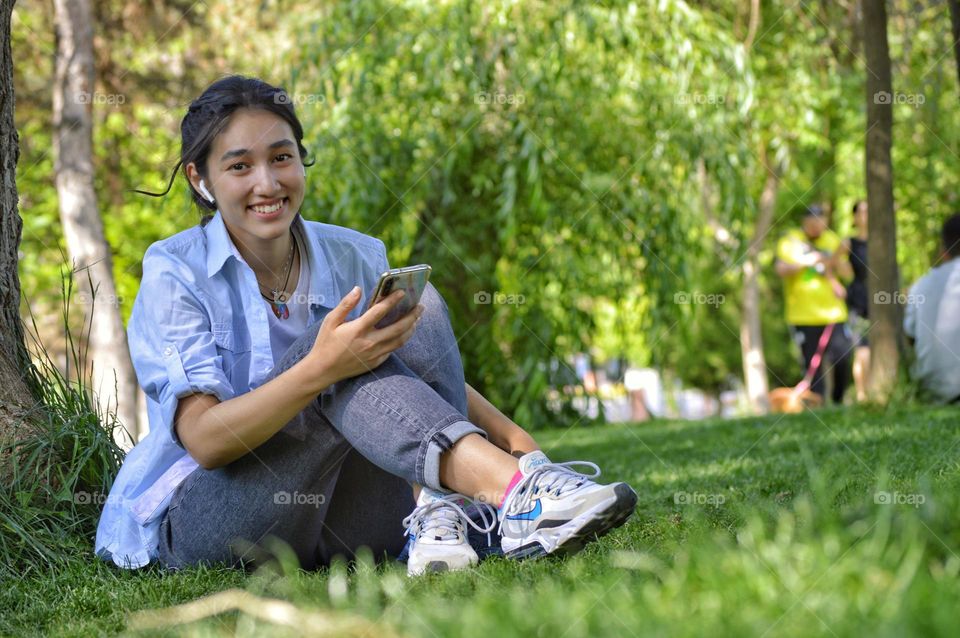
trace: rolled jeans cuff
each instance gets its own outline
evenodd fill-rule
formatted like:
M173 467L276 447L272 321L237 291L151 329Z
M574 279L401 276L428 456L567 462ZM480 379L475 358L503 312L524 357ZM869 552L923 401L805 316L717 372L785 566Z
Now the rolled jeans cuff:
M462 420L457 420L452 422L440 423L429 436L425 438L419 452L416 469L420 484L438 490L447 491L440 483L440 458L443 453L452 448L455 443L468 434L475 433L487 438L486 432L468 421Z

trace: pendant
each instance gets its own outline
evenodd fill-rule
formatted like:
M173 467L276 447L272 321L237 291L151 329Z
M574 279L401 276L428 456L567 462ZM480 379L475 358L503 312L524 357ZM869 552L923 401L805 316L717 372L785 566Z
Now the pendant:
M270 302L270 305L275 316L279 319L286 320L289 316L289 310L287 304L282 302Z
M279 319L284 320L289 317L289 310L286 303L285 294L281 294L276 290L272 290L273 299L270 303L271 308L275 316Z

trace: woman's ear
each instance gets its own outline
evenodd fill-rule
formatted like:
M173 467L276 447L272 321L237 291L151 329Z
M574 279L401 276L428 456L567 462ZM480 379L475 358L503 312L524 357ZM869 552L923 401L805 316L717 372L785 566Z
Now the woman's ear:
M199 189L199 182L201 178L197 169L195 163L191 162L184 167L185 173L187 178L191 185L195 189Z
M211 203L214 203L215 199L206 186L196 167L195 163L192 162L187 164L185 169L188 180L193 188L200 193L205 199Z

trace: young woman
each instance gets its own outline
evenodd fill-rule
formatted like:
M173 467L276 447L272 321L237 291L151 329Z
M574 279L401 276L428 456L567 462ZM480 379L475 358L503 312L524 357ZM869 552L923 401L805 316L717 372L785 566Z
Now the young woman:
M363 545L380 557L398 555L409 537L408 573L463 568L478 561L466 535L473 523L462 508L467 499L498 505L494 524L505 556L519 558L574 551L588 540L623 523L633 513L637 495L627 484L599 485L590 476L549 461L532 438L465 383L461 360L443 299L429 285L418 307L387 328L374 326L402 298L402 290L362 312L380 274L389 267L383 242L347 228L304 220L299 213L306 188L303 131L286 92L259 80L233 76L214 83L192 103L181 124L181 158L165 194L182 166L197 205L207 214L199 225L149 246L143 261L143 277L128 326L128 341L139 381L148 398L150 434L128 454L105 505L97 532L96 553L123 567L137 568L157 559L168 569L218 561L245 567L269 557L276 539L290 547L306 570L326 565L336 553L350 557Z

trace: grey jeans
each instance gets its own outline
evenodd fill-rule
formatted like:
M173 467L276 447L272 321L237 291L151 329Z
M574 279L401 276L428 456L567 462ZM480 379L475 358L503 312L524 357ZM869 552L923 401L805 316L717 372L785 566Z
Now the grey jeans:
M323 392L291 421L259 447L226 466L212 470L197 468L177 487L160 527L159 562L170 570L202 563L225 563L248 568L272 557L275 540L283 541L296 555L303 569L327 566L335 554L350 557L363 545L378 557L399 555L405 542L401 521L414 507L411 482L439 489L439 458L459 439L471 433L486 434L466 419L467 405L462 363L444 300L429 284L421 300L425 311L411 339L375 370L340 382ZM312 349L320 326L319 322L293 343L271 372L270 379L291 367Z

